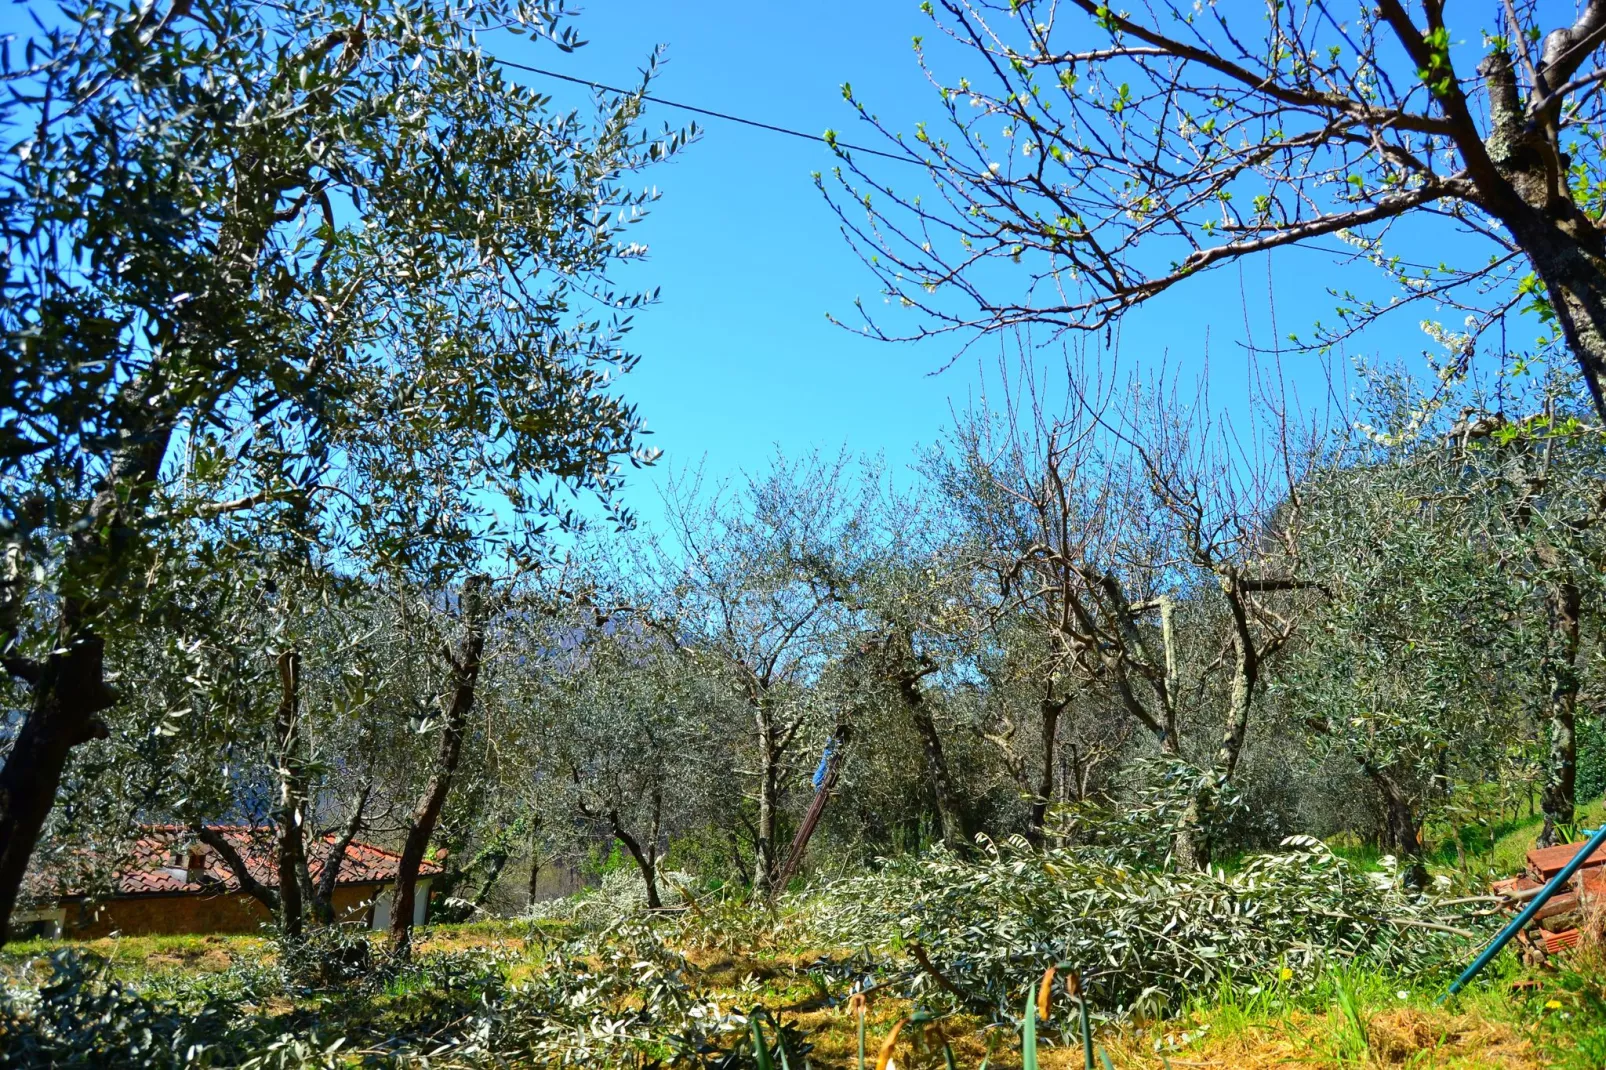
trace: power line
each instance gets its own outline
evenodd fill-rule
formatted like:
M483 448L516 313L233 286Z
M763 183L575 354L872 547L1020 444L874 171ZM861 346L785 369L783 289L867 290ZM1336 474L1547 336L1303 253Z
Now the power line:
M817 135L649 95L643 94L641 99L662 105L771 132L830 145L823 136ZM580 78L495 57L486 57L500 65L609 92L624 94L634 92ZM834 144L842 148L902 162L925 166L919 160L838 140Z

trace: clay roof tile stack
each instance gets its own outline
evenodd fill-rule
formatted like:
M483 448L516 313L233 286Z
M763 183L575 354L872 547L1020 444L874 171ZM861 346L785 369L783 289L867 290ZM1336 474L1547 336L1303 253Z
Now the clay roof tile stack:
M1567 888L1558 891L1538 912L1529 931L1518 934L1517 939L1527 958L1541 960L1546 955L1577 946L1581 936L1580 925L1585 904L1606 893L1606 846L1593 852L1571 879ZM1518 876L1495 882L1492 887L1493 894L1512 897L1512 910L1518 910L1565 867L1588 841L1532 849L1527 853L1525 871Z

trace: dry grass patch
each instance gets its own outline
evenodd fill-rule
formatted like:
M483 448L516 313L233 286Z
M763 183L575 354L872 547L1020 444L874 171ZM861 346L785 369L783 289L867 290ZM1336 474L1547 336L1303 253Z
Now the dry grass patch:
M270 965L278 958L274 940L253 934L208 934L203 935L131 936L110 936L87 941L63 940L34 940L9 945L0 956L0 969L14 977L27 968L40 978L49 974L48 958L51 953L62 950L78 951L109 962L115 973L220 973L238 964Z
M1154 1053L1152 1038L1125 1032L1100 1039L1116 1068L1255 1070L1276 1067L1417 1067L1438 1070L1536 1070L1547 1065L1530 1037L1514 1024L1467 1015L1411 1007L1386 1009L1366 1017L1364 1044L1351 1023L1337 1008L1315 1014L1293 1010L1283 1017L1218 1034L1206 1029L1202 1036L1172 1051ZM1056 1055L1043 1058L1043 1064L1068 1069L1081 1064Z

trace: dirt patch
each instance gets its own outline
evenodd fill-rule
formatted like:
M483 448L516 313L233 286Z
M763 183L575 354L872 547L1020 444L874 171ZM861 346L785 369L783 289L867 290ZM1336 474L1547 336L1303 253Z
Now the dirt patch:
M979 1022L972 1017L955 1015L933 1023L923 1031L906 1026L899 1033L894 1052L894 1066L915 1070L943 1067L942 1045L946 1040L954 1055L958 1068L977 1068L988 1056L987 1043ZM811 1046L808 1058L811 1066L832 1070L858 1067L858 1033L856 1017L841 1007L782 1016L787 1023L800 1031ZM866 1065L873 1067L883 1044L894 1028L914 1008L905 1000L885 1000L873 1005L865 1020ZM1004 1069L1019 1065L1018 1050L1011 1037L999 1039L988 1066Z
M711 989L738 990L749 983L766 984L796 969L796 965L772 957L760 958L746 955L715 951L690 953L686 958L701 974L700 980Z

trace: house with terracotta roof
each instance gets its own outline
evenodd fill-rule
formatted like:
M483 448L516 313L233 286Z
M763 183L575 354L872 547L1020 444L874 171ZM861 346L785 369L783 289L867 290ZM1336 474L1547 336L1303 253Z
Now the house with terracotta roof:
M30 873L27 904L13 915L13 930L19 937L38 936L91 939L116 933L127 935L254 932L273 919L261 901L242 890L233 869L212 848L200 842L186 826L145 826L123 863L113 872L110 891L97 894L62 888L49 872ZM396 852L353 840L346 848L331 902L337 921L382 930L389 928L389 905L400 857ZM278 884L274 855L274 830L267 826L211 826L239 856L252 879L272 889ZM441 865L426 860L420 867L413 923L422 925L427 915L431 883L442 872ZM310 880L317 883L337 838L333 833L307 847Z

